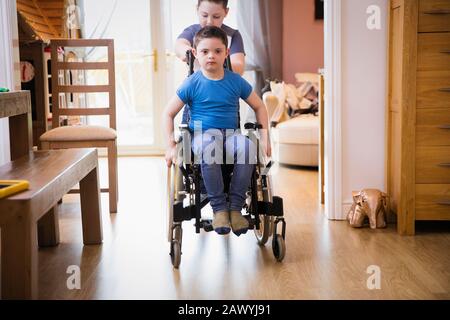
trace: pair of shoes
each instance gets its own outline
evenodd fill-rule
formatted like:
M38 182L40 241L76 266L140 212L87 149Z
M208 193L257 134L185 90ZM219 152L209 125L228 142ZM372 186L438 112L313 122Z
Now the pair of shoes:
M230 219L229 212L227 211L219 211L215 213L214 212L214 217L212 222L212 226L213 226L215 232L221 235L225 235L229 233L231 229L230 224Z
M249 223L247 219L243 216L242 215L240 211L231 211L230 214L231 226L234 234L238 236L247 232L249 225Z

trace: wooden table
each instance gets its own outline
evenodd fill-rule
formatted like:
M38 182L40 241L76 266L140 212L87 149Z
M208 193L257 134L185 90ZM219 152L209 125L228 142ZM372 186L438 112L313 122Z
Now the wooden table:
M9 117L10 146L11 160L14 160L27 154L31 150L33 145L32 138L32 125L31 104L30 91L18 91L12 92L0 93L0 118Z
M0 178L5 179L23 179L31 182L28 190L0 200L1 256L1 289L2 299L34 299L38 297L38 245L55 245L59 243L58 216L55 208L57 203L75 184L80 183L81 213L84 244L102 244L102 228L100 198L97 168L98 164L96 149L67 149L59 150L36 151L0 167Z

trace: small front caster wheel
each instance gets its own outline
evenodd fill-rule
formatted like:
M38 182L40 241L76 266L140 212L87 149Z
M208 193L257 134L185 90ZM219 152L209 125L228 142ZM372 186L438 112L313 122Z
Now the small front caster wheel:
M181 261L181 243L177 240L172 240L171 243L170 251L171 261L174 268L178 269L179 266Z
M277 261L281 262L284 258L285 257L286 249L285 242L283 238L280 234L274 234L272 241L272 247L273 253Z

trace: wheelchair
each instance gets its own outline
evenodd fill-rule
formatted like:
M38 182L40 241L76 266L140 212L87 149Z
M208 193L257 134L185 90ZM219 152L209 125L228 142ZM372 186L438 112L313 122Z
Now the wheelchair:
M191 133L185 120L179 127L179 133L176 139L178 153L177 159L168 170L167 180L168 208L168 241L170 245L170 256L173 267L178 268L181 261L182 238L183 234L182 222L194 220L195 233L200 233L201 229L207 232L213 231L211 219L202 219L201 210L210 202L202 185L202 177L200 165L193 162L193 153L191 149ZM253 229L258 244L263 247L272 236L272 249L275 259L280 262L284 259L286 251L285 241L286 229L286 223L283 216L283 198L273 195L271 177L268 173L273 164L270 160L267 164L260 149L258 137L258 131L262 126L256 123L246 123L244 127L246 131L246 136L252 141L256 141L257 159L253 172L250 185L246 195L246 200L244 206L245 216L249 222L249 230ZM225 191L227 195L233 171L233 164L222 164L222 171ZM189 75L193 74L193 56L188 54ZM229 59L225 65L230 69L231 65Z

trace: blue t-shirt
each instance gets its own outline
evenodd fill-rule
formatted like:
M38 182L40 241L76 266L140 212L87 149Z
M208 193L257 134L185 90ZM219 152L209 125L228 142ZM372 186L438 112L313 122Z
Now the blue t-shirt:
M236 30L222 23L221 29L225 31L228 36L228 46L230 49L230 55L237 53L244 53L245 55L243 40L241 35L238 30ZM177 39L181 39L180 38L188 40L192 47L195 35L201 28L200 24L195 24L188 27L179 35Z
M224 77L220 80L211 80L205 77L201 71L196 72L186 79L177 91L177 95L184 103L189 105L191 115L189 125L190 129L194 131L194 121L201 121L203 131L211 128L222 129L238 129L238 122L239 98L246 100L250 95L252 91L251 85L238 74L225 69Z

